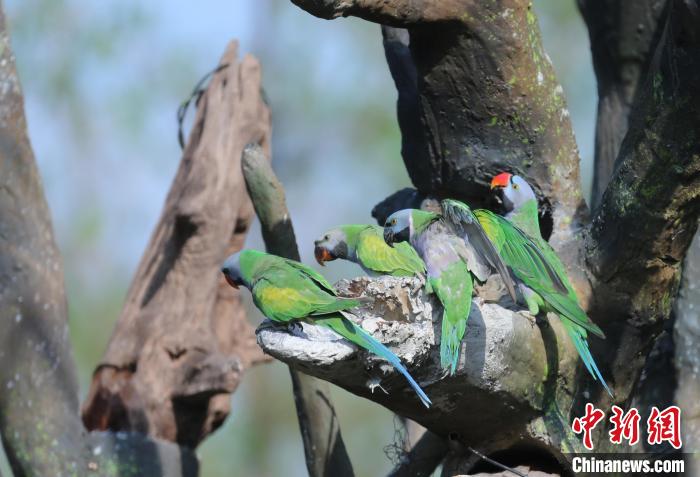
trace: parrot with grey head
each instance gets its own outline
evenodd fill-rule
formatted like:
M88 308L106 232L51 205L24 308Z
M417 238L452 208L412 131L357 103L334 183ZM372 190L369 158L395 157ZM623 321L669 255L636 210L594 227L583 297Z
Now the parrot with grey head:
M505 218L488 211L476 211L477 216L488 236L496 246L503 259L512 270L519 283L519 287L530 312L536 316L541 313L553 312L558 316L571 339L587 370L599 382L612 397L612 392L603 377L589 349L587 340L589 332L604 339L604 333L587 315L580 305L575 291L567 275L565 267L552 247L540 234L537 199L532 188L522 177L506 173L501 173L494 177L490 187L500 189L504 206L507 212Z
M267 318L279 323L286 323L300 321L327 327L351 342L389 361L407 380L425 406L430 407L431 401L402 364L397 356L345 316L346 311L360 305L360 299L339 297L330 283L320 274L311 268L299 262L255 250L244 250L229 256L221 268L226 280L232 287L237 288L242 285L250 290L255 305Z
M429 290L437 296L443 306L443 313L441 327L440 358L442 367L451 374L455 373L458 362L461 341L464 335L471 307L474 280L485 282L493 270L501 274L504 282L515 300L515 291L509 274L499 255L482 230L477 220L473 220L470 224L459 224L459 228L455 228L452 223L443 216L437 213L416 209L404 209L391 214L386 220L384 230L384 238L387 244L392 245L402 242L409 242L422 258L426 266L427 274L427 283Z
M359 225L342 225L329 230L319 239L314 242L315 246L314 254L319 264L337 259L343 259L358 263L368 275L389 275L398 277L420 275L425 272L425 265L412 246L408 243L399 243L392 247L386 244L383 238L383 230L380 226L365 224Z

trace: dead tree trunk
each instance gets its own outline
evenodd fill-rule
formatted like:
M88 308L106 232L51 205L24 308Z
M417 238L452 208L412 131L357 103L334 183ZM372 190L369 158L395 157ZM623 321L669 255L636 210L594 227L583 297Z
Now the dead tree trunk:
M605 341L591 339L592 352L615 393L614 402L625 408L648 398L641 375L653 345L669 320L680 277L681 263L697 227L700 210L700 118L700 5L695 1L635 2L616 24L599 27L618 40L603 51L595 30L591 32L599 79L606 61L616 61L609 84L600 84L602 122L614 124L609 138L599 137L597 184L606 189L591 220L580 190L577 152L562 92L541 42L535 13L527 0L486 1L366 1L292 0L313 15L328 19L352 15L384 25L384 50L399 93L397 106L404 162L418 191L403 191L377 206L373 212L379 220L402 206L414 206L425 197L456 197L478 206L486 202L488 180L503 168L524 175L537 188L545 232L552 231L550 241L563 259L584 307L608 335ZM556 319L539 328L503 303L491 304L478 299L469 322L465 349L456 378L443 377L439 371L431 317L435 302L398 279L358 279L340 286L347 294L365 293L375 300L359 313L359 319L407 362L436 405L427 412L396 376L353 348L334 342L284 337L271 330L259 330L258 339L268 352L307 372L329 380L419 422L437 435L453 438L459 448L516 456L519 449L537 450L543 461L553 458L566 470L570 452L583 450L578 438L570 433L570 423L588 401L607 409L612 401L581 366L576 353ZM468 471L479 458L454 450L448 465L454 472ZM627 37L631 17L644 19L634 38ZM597 427L597 450L606 450L605 426ZM380 378L389 395L371 391L367 383ZM662 364L672 374L672 361Z
M269 111L261 96L260 67L256 59L249 55L239 61L237 43L229 45L211 82L199 100L196 118L178 171L166 201L163 212L142 259L127 296L126 303L111 338L106 352L95 372L88 397L83 407L83 419L88 429L133 430L172 441L192 448L220 425L229 413L230 395L236 388L245 369L265 359L257 346L238 296L225 284L219 269L226 256L242 247L253 213L241 169L241 154L246 143L259 142L269 149L270 126Z

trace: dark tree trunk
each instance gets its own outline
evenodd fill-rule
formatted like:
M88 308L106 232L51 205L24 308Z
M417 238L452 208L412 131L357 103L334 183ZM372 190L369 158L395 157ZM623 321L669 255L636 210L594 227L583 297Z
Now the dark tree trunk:
M629 113L639 84L643 77L663 27L662 16L668 0L642 0L631 2L620 0L578 0L578 4L587 25L590 37L593 63L598 83L598 108L596 128L593 186L591 197L593 209L597 209L613 172L615 163L623 138L627 132Z

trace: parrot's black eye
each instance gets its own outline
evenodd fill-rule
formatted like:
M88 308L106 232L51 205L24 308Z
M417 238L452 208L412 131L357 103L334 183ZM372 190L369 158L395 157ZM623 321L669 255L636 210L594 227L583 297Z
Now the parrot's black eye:
M512 183L513 189L517 190L519 187L517 184L513 183L513 185Z
M326 241L330 239L330 238L329 234L327 234L322 238Z

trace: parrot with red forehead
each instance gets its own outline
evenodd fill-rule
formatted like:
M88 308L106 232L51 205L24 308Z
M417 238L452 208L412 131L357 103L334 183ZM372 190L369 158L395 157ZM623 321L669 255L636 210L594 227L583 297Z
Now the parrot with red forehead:
M503 204L507 212L504 218L486 210L478 210L474 212L485 231L498 250L503 260L512 270L530 312L535 316L541 313L553 312L559 317L589 373L602 384L611 397L612 393L601 374L589 349L587 340L589 332L605 339L603 331L587 315L580 305L575 291L568 278L565 267L553 249L540 233L537 200L532 188L522 177L503 172L494 177L491 183L491 189L498 188L501 192Z
M506 213L505 217L514 224L530 236L534 238L541 238L541 233L539 225L538 202L535 194L532 188L522 177L505 172L503 172L493 177L491 184L491 190L498 189L501 193L501 197Z
M242 285L250 290L255 305L265 316L273 321L284 323L303 321L329 328L347 340L389 361L407 380L425 406L429 408L432 402L408 372L396 355L345 316L346 311L361 304L360 299L338 297L334 288L322 275L302 263L256 250L244 250L230 256L224 263L221 270L226 280L232 287L237 288Z
M398 277L419 275L425 273L425 265L412 246L408 243L397 243L393 248L386 244L383 237L383 228L376 225L363 224L361 225L342 225L329 230L320 238L314 242L314 254L319 264L324 265L324 262L340 259L348 260L360 265L366 273L373 275L380 274Z

